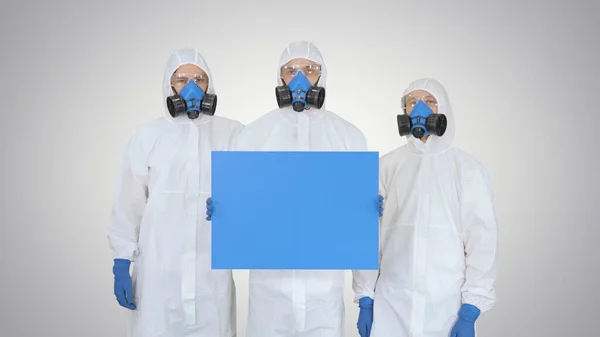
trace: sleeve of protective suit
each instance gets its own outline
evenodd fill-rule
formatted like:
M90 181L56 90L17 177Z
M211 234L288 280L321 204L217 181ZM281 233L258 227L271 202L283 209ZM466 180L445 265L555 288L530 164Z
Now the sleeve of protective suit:
M239 131L232 134L231 136L230 147L230 151L242 151L243 149L241 145L242 144L243 144L242 138L243 138L245 133L243 129L240 129Z
M259 151L266 140L268 132L264 132L264 128L262 124L269 124L261 122L271 116L268 114L259 118L258 120L246 125L241 124L241 127L234 132L231 136L230 151Z
M368 147L367 142L365 135L361 132L354 138L356 138L355 142L352 147L353 147L352 151L368 151Z
M354 293L354 303L358 303L361 298L365 297L374 298L375 289L375 285L379 274L378 270L353 270L353 280L352 285ZM368 151L367 141L365 136L361 132L360 137L356 136L356 142L354 145L355 148L351 149L351 151Z
M236 121L231 131L230 139L229 144L228 150L231 151L236 151L236 148L238 148L237 141L237 139L239 135L244 128L244 125L241 123Z
M493 194L490 180L485 169L481 168L471 176L462 181L461 205L463 222L463 239L466 261L465 282L462 288L462 303L474 305L484 313L495 305L496 297L494 285L497 273L497 251L498 243L497 226L493 202Z
M126 147L117 181L112 213L109 225L108 236L109 244L113 251L115 259L126 259L133 262L137 253L138 243L138 235L142 217L146 205L148 194L148 175L147 154L143 147L138 133L135 133L130 139Z

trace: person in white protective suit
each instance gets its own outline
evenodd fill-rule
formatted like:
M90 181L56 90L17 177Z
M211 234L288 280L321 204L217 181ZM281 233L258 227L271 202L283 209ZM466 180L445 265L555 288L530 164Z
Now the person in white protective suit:
M204 214L205 201L211 192L211 150L230 150L233 136L243 128L241 123L227 118L201 113L193 117L186 112L173 117L167 103L167 98L179 93L187 98L185 107L193 106L193 99L215 95L213 78L207 64L199 53L192 49L182 49L172 54L167 63L163 81L163 94L166 115L139 127L127 144L118 180L108 237L115 259L115 295L122 306L133 310L130 337L236 337L235 287L231 270L211 270L211 227ZM129 264L133 260L132 278L129 277Z
M434 114L445 114L448 126L441 137L434 134L418 139L409 134L407 144L383 156L380 160L380 193L385 199L384 215L381 219L381 251L380 272L364 278L362 286L374 290L374 316L371 337L471 337L475 335L475 321L481 312L485 312L494 306L496 299L494 285L497 273L497 226L494 212L492 187L485 168L474 158L452 145L455 129L451 105L445 88L435 79L420 79L411 83L404 93L402 99L404 111L409 117L419 102Z
M279 270L250 270L249 309L247 337L343 337L344 309L343 297L344 289L344 271ZM277 109L266 114L244 128L236 139L235 150L242 151L367 151L366 137L357 127L328 110L323 105L319 108L309 107L299 113L290 106ZM289 44L282 53L277 70L278 85L291 83L293 78L302 73L312 84L325 88L327 77L327 69L321 53L315 45L309 42L295 42Z

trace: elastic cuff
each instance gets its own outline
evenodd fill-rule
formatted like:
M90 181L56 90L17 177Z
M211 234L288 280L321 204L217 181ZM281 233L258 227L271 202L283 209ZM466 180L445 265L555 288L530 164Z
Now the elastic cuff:
M373 299L375 295L375 292L373 291L361 291L359 292L355 291L354 300L353 298L353 303L359 303L360 299L365 298L363 297L368 297Z
M495 295L494 291L485 291L481 289L473 289L469 291L463 291L462 296L462 304L470 304L476 307L483 313L491 309L495 305L496 301Z

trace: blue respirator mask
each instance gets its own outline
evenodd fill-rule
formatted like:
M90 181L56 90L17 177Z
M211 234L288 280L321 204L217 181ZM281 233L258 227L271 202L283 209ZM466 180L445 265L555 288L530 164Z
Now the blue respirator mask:
M276 87L276 97L279 108L282 108L291 105L296 112L300 112L304 110L307 105L320 109L323 105L325 97L325 90L323 87L313 86L308 79L302 72L298 72L290 82L289 84Z
M212 94L205 94L201 87L197 85L195 81L190 81L185 87L181 89L180 94L176 94L172 96L167 97L167 105L170 115L175 118L186 113L190 119L197 119L201 113L211 116L215 113L217 102L217 96Z
M398 115L397 118L398 127L400 136L405 136L412 134L415 138L419 139L431 134L442 137L446 130L447 124L447 117L443 114L434 114L427 104L426 104L421 100L419 100L409 115L403 114Z

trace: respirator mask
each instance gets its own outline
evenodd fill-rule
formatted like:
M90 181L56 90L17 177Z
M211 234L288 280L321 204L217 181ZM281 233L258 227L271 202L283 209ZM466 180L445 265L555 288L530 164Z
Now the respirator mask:
M174 95L167 97L167 107L170 114L173 118L186 114L191 119L197 119L201 113L211 116L213 116L216 110L217 102L217 96L213 94L205 94L201 87L193 80L191 80L181 89L178 95L173 87Z
M442 137L446 130L447 124L447 117L443 114L434 114L430 107L426 103L421 100L419 100L410 113L410 115L404 114L399 114L397 117L398 128L400 136L406 136L411 134L418 139L428 136L431 134Z
M284 66L282 69L282 74L285 70L288 74L294 74L294 76L290 82L286 85L285 80L283 86L277 86L275 92L278 105L281 108L292 105L294 111L299 112L304 111L307 107L313 107L320 109L323 105L325 97L325 88L317 86L313 86L308 78L303 73L305 70L309 75L316 71L320 72L320 66L312 64L307 65L302 65L304 71L298 71L297 66Z

